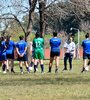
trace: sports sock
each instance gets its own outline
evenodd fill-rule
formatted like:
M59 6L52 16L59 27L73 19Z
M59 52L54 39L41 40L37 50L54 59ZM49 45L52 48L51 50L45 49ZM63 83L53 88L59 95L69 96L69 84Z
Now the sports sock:
M27 71L30 72L29 67L26 67Z
M58 66L56 66L55 73L59 72L58 71Z
M44 72L44 65L43 64L39 65L41 66L41 71Z
M31 67L35 64L31 61L30 66Z
M51 72L51 68L53 67L49 66L49 71L47 72Z
M20 71L23 72L23 68L21 67L20 66Z
M3 64L2 69L4 72L6 68L6 64Z
M36 72L37 65L34 65L34 72Z

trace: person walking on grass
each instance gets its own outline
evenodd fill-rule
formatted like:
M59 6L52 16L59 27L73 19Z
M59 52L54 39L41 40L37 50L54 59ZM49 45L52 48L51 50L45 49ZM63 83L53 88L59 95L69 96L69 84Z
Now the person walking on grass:
M41 73L44 73L44 66L43 62L44 58L44 39L41 37L39 32L36 32L35 37L33 40L33 44L34 56L34 74L36 71L38 60L40 63L41 69Z
M64 45L64 54L65 52L64 57L64 67L63 71L67 70L67 60L69 60L70 71L71 69L72 71L72 63L73 55L75 59L75 43L72 41L74 40L72 36L71 35L68 39L68 40Z
M26 55L27 47L27 41L26 43L23 36L20 36L19 39L20 39L19 43L18 41L16 45L16 49L18 56L19 65L20 69L22 75L23 74L23 70L22 63L23 61L26 67L27 72L29 73L30 71L29 72L29 67L27 61L27 53Z
M86 39L82 41L83 53L83 67L81 72L88 71L89 69L88 65L89 65L88 59L90 62L90 43L89 34L88 32L85 36Z
M60 51L61 39L57 37L57 32L53 32L53 36L50 40L50 48L51 46L50 57L49 65L49 69L48 73L51 73L52 65L54 59L55 57L55 65L56 69L55 67L55 73L59 72L58 71L59 63Z

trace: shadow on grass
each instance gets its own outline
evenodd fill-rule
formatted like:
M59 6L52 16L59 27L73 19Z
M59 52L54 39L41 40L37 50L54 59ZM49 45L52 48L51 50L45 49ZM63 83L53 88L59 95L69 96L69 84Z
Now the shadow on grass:
M17 86L22 85L26 86L24 85L28 86L27 85L31 86L38 85L47 85L51 84L66 85L81 84L89 84L90 83L90 79L88 77L78 76L76 76L72 75L74 76L67 75L69 76L66 76L62 75L64 76L56 75L46 75L42 74L44 75L38 74L40 75L32 75L34 76L30 75L11 75L13 76L8 75L8 79L6 75L5 74L4 78L1 78L0 85L1 86L16 86L19 85Z

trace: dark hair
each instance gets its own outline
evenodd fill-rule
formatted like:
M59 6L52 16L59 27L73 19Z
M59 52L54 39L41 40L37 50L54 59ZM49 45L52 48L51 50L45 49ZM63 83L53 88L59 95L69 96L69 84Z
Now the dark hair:
M85 38L89 38L89 34L88 32L85 36Z
M56 37L57 36L57 32L53 32L53 36Z
M22 40L24 39L24 36L19 36L19 39Z
M3 41L5 41L3 40L7 37L3 36L1 37L0 38L0 47L2 42Z
M7 41L9 41L11 37L9 34L7 37Z
M36 38L40 37L40 33L38 32L36 32L35 36Z
M6 43L6 47L10 46L9 45L9 43L11 36L9 34L6 38L6 42L4 43Z
M3 36L2 35L1 39L3 42L5 38L6 40L6 38L7 37Z

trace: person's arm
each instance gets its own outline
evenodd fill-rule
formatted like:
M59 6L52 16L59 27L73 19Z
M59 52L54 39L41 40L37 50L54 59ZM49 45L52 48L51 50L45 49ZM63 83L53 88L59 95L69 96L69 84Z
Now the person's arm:
M66 52L66 47L67 43L65 43L64 46L64 56Z
M17 47L16 46L16 51L19 56L20 56L20 53Z
M22 52L21 57L23 57L27 50L27 44L28 46L27 42L25 45L25 49L23 53Z
M74 42L74 53L73 56L75 60L76 57L76 47Z
M27 49L27 47L25 47L25 49L22 55L24 55L26 53Z
M30 53L31 55L33 50L32 43L33 42L30 42Z
M16 44L16 51L19 56L20 56L20 53L18 48L18 44Z

